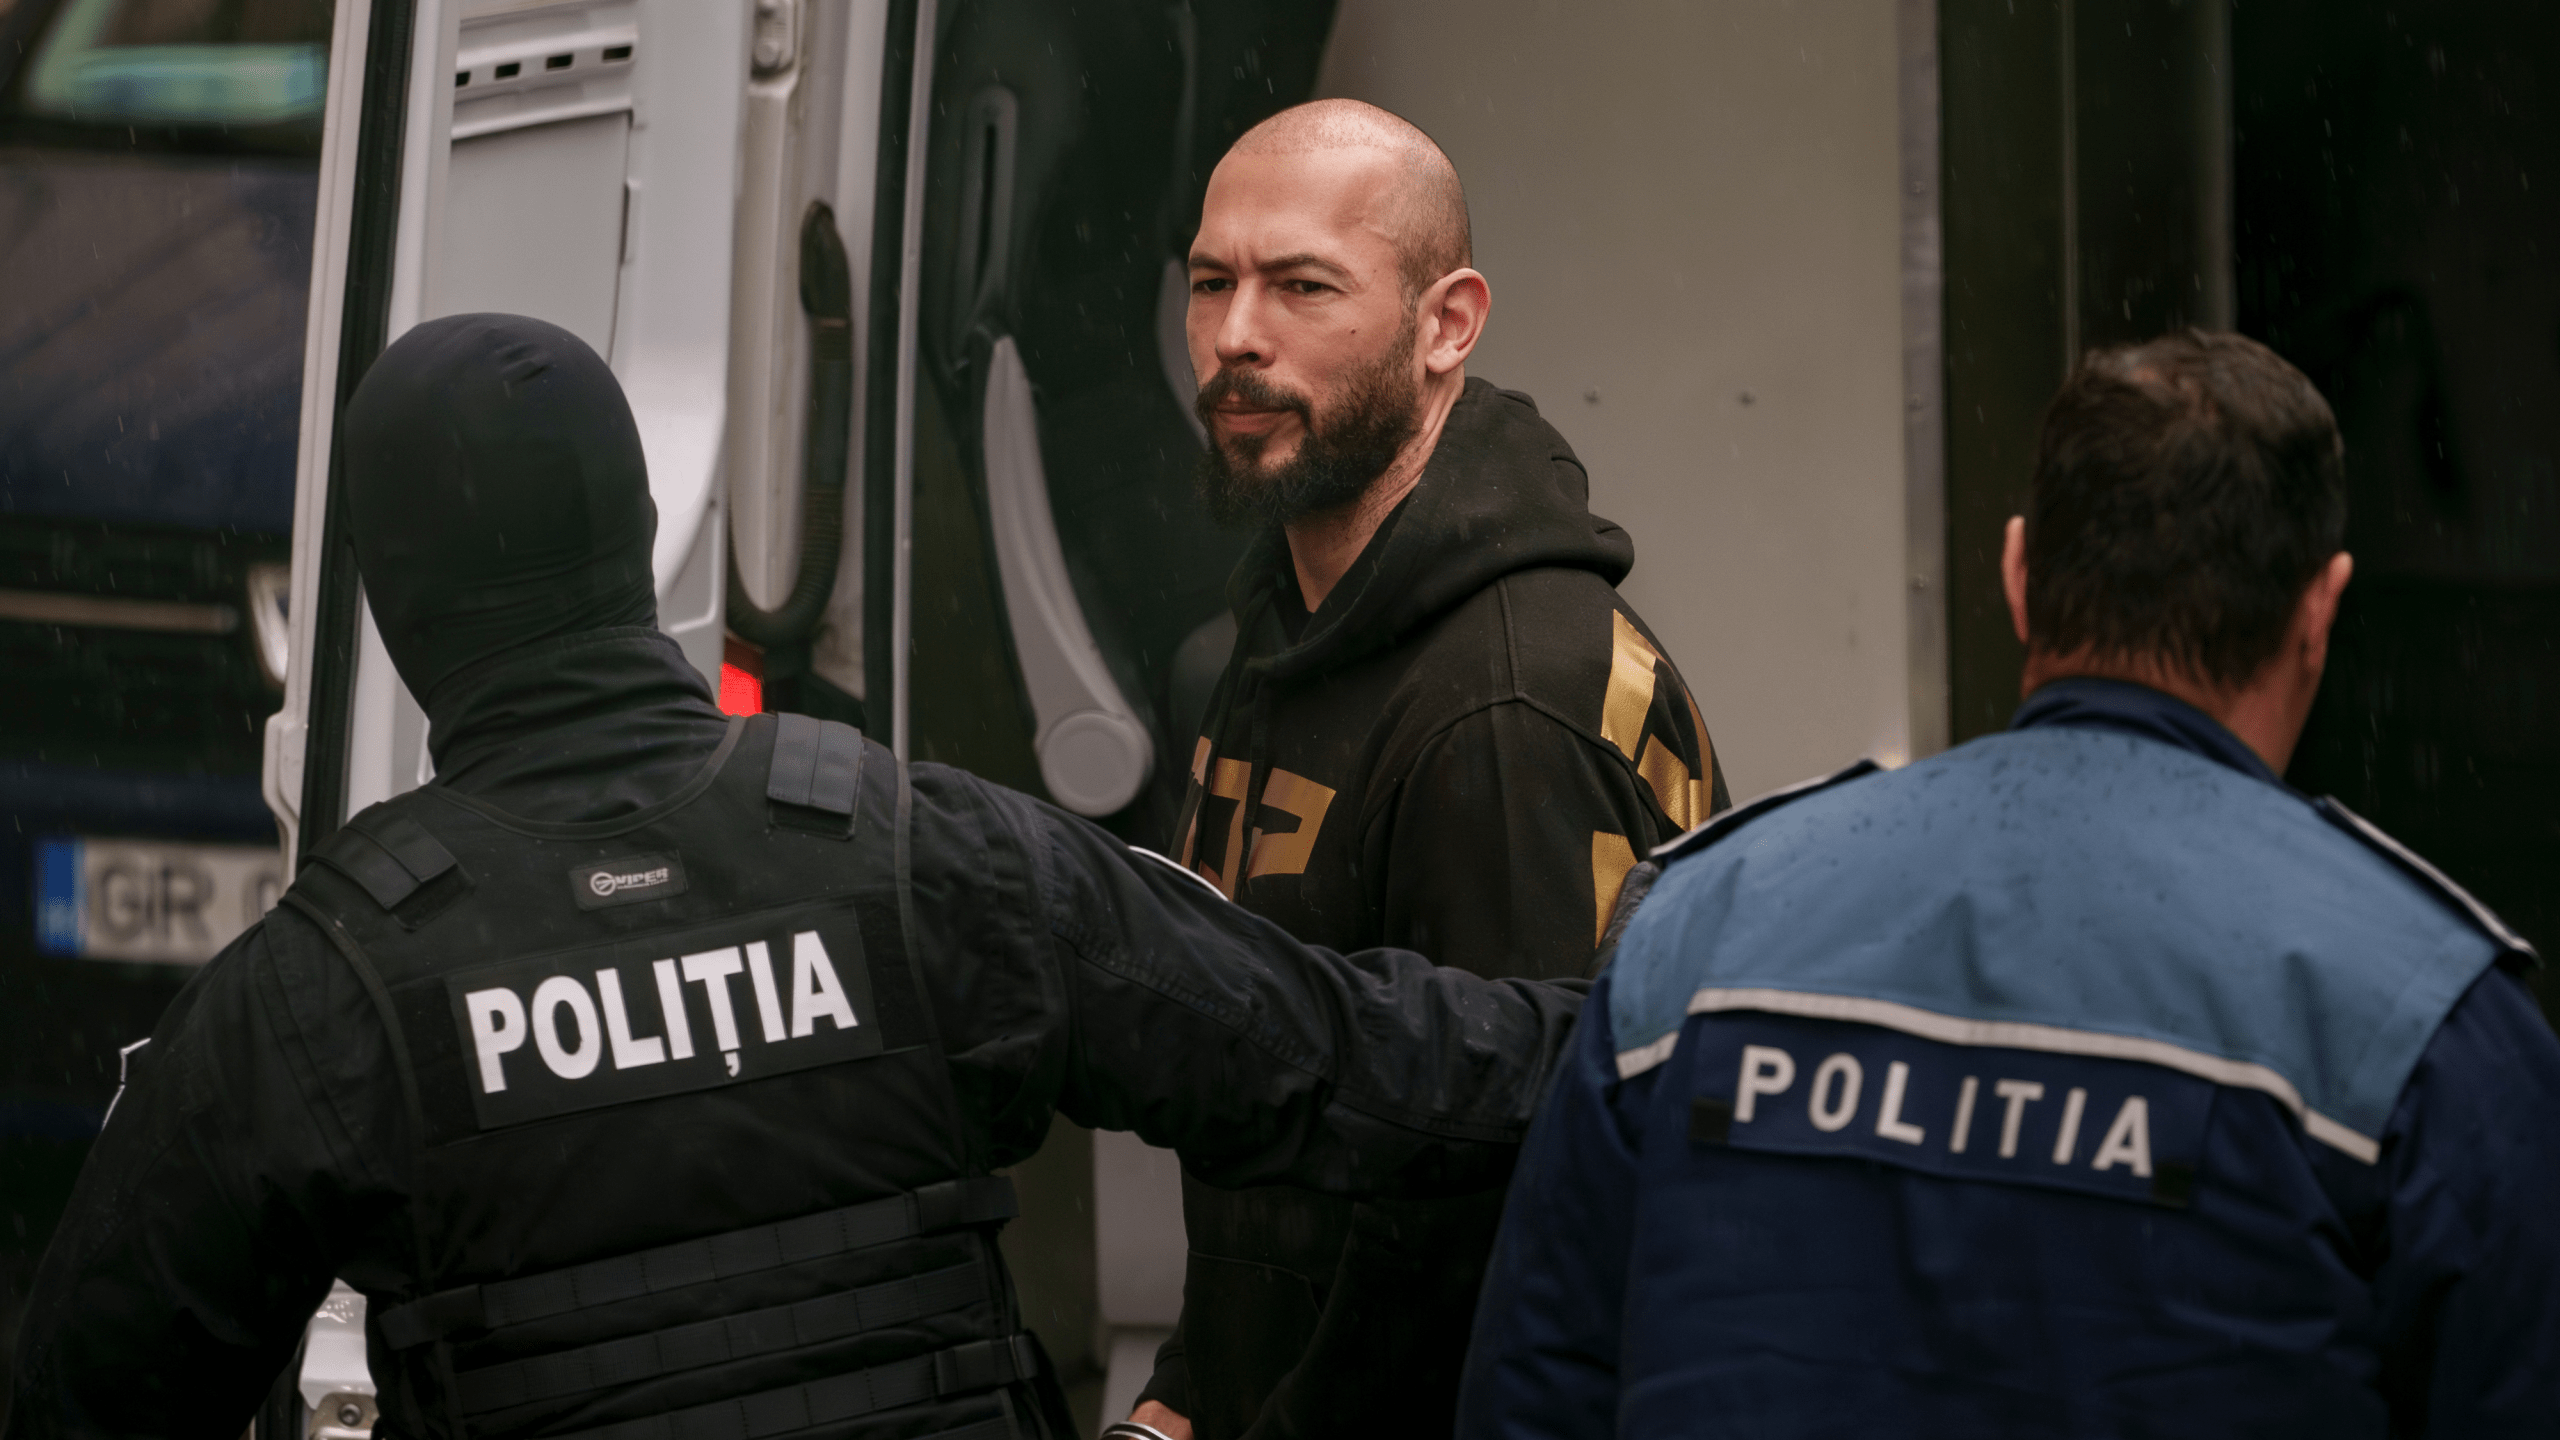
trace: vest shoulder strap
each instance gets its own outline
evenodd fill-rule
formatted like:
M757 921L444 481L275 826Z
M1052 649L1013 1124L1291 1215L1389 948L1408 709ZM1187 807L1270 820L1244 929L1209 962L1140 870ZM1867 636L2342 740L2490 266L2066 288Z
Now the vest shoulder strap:
M393 911L420 889L456 868L457 863L450 851L421 825L386 801L351 816L321 847L313 857L354 882L385 911Z
M2335 798L2323 796L2314 802L2314 809L2332 825L2383 856L2529 966L2540 964L2541 958L2533 945L2507 925L2499 916L2442 871Z
M1751 822L1803 798L1880 771L1881 767L1873 759L1863 759L1835 773L1781 788L1729 810L1653 849L1648 858L1658 866L1703 850Z
M864 747L861 732L846 724L787 713L776 716L777 728L765 793L770 801L849 818L854 812L859 792Z

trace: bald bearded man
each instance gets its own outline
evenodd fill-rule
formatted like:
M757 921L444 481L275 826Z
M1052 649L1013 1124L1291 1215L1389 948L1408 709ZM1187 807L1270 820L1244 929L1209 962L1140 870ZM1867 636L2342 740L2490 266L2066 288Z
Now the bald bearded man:
M1209 442L1200 477L1214 511L1261 527L1230 585L1240 635L1193 752L1191 783L1172 843L1185 865L1303 940L1338 946L1394 944L1503 976L1582 978L1632 860L1727 803L1700 711L1652 632L1614 589L1634 561L1627 534L1589 512L1584 467L1530 399L1465 374L1492 306L1488 280L1474 269L1465 196L1450 161L1421 130L1377 107L1336 99L1286 110L1241 137L1212 174L1190 260L1188 340ZM1499 1188L1450 1202L1361 1206L1294 1188L1218 1189L1186 1171L1187 1270L1184 1314L1131 1421L1180 1440L1379 1431L1448 1434L1467 1327L1502 1197Z

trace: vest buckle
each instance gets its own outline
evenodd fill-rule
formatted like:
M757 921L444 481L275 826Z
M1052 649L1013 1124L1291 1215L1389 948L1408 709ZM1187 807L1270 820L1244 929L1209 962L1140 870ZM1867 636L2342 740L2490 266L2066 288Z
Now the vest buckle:
M936 1396L948 1396L1032 1379L1040 1373L1040 1354L1035 1340L1027 1333L1017 1333L998 1339L974 1342L936 1352L933 1357Z

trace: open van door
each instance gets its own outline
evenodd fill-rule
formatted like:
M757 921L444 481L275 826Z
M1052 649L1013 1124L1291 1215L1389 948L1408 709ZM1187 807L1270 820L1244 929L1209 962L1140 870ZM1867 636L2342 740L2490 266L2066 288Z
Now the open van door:
M338 7L324 132L296 490L288 693L267 734L266 793L297 856L308 853L354 810L413 787L431 774L423 714L392 671L365 608L340 512L336 424L349 395L382 348L424 318L486 310L531 314L575 332L609 361L633 403L659 516L655 561L661 623L715 681L721 668L731 512L750 535L748 585L767 584L777 516L768 479L781 444L766 444L777 385L807 364L794 254L800 201L827 206L852 276L869 271L884 104L902 123L914 9L688 0L353 0ZM895 237L902 188L891 184L881 220ZM859 330L875 306L855 303L839 322ZM897 172L902 124L893 123L884 143ZM731 426L739 401L766 412Z

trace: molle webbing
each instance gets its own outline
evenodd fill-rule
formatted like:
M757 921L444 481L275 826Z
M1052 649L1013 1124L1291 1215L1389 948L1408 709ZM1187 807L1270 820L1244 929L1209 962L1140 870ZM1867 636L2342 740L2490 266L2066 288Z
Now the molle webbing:
M792 1265L939 1231L1009 1219L1019 1211L1011 1182L999 1176L948 1181L859 1205L587 1263L537 1275L443 1291L383 1312L378 1333L396 1350L460 1334L483 1332L706 1282Z
M1039 1373L1038 1352L1028 1335L1016 1334L999 1339L973 1342L911 1359L835 1377L573 1433L558 1440L754 1440L1031 1379ZM995 1419L928 1439L955 1440L1014 1434L1009 1421Z
M457 1377L463 1411L475 1415L528 1403L643 1382L661 1376L821 1344L967 1306L993 1296L993 1277L984 1263L974 1261L809 1300L679 1326L566 1351L464 1371Z

